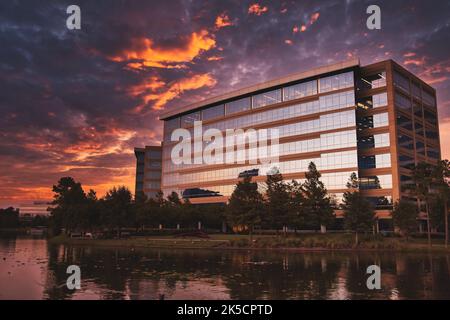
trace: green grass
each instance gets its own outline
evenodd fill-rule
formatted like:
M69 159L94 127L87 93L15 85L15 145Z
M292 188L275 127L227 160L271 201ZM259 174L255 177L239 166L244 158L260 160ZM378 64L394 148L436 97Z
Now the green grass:
M48 240L52 243L62 243L78 245L89 245L111 247L133 247L156 248L199 248L224 249L228 248L263 249L319 250L359 250L363 251L378 250L405 251L417 251L450 252L450 250L445 248L441 240L434 240L432 248L428 248L426 239L412 239L408 241L401 238L390 238L370 235L360 236L360 241L358 246L354 246L354 234L302 234L286 236L254 235L252 244L248 235L222 234L215 234L210 236L210 239L188 238L175 238L171 236L163 236L133 237L128 239L94 240L71 239L64 236L55 237Z

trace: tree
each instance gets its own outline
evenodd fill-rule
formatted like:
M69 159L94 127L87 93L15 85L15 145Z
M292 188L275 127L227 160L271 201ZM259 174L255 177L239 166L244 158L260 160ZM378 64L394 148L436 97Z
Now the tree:
M305 218L314 225L318 225L322 228L328 226L334 217L333 213L332 202L322 181L320 181L321 174L317 169L315 164L311 162L308 167L308 171L306 174L306 180L303 186L304 196L305 198L304 202Z
M288 186L283 180L282 174L277 170L271 174L267 174L266 185L267 185L266 198L265 202L269 219L271 226L276 228L283 227L283 231L286 236L286 229L290 222L289 209L290 201L290 197L289 190Z
M419 202L419 208L422 201L425 205L425 210L427 222L427 229L428 245L431 246L431 223L429 206L431 201L432 196L430 191L432 186L433 181L433 177L435 170L432 165L424 162L420 162L413 170L412 179L413 181L412 190L410 186L410 191L418 198Z
M409 234L415 231L417 227L417 223L418 209L417 205L408 201L400 200L395 203L393 209L391 213L394 225L399 229L402 234L406 236L406 239L408 239Z
M81 183L76 182L72 177L63 177L58 181L57 185L53 185L54 199L52 202L53 207L50 209L51 217L51 225L54 233L58 234L61 228L65 228L66 232L70 232L70 231L83 226L87 223L84 220L87 216L81 213L85 213L86 195L82 188Z
M348 189L344 194L343 198L344 220L344 224L346 228L355 232L355 245L358 245L358 234L361 232L365 232L370 231L373 227L375 216L374 210L370 202L366 198L362 196L359 190L359 182L356 173L352 173L347 184Z
M446 248L448 247L449 237L448 209L448 204L450 200L450 160L440 160L437 165L434 173L435 183L435 189L437 190L437 194L439 201L443 204L444 218L445 240L445 244Z
M238 182L230 198L227 210L227 216L229 223L235 226L244 226L248 227L251 243L252 241L252 236L255 225L261 222L261 218L263 210L263 200L262 196L259 192L257 183L253 182L252 181L250 176L246 176L243 180Z
M116 228L118 236L120 237L122 228L128 225L134 221L132 206L132 195L128 188L123 186L117 188L115 187L108 191L103 200L105 205L106 214L104 217L104 219L111 228Z
M12 207L9 207L5 209L0 209L0 228L15 228L19 226L19 210Z
M150 205L147 196L142 192L137 192L135 196L134 204L134 208L136 217L136 223L137 227L139 227L143 230L145 227L145 223L149 222L150 214Z
M299 229L305 225L305 214L304 205L305 201L304 192L302 184L294 180L288 185L288 187L290 196L289 201L288 210L289 220L296 230Z

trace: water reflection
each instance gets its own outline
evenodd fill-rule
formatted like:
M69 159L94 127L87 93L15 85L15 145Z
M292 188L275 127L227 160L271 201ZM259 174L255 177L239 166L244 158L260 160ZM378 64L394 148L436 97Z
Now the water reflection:
M256 251L229 251L96 248L85 246L48 245L45 240L22 239L2 239L0 243L0 298L27 299L156 299L163 297L167 299L450 299L450 260L448 255L373 253L349 253L345 252L325 253L270 252ZM369 291L366 286L366 267L374 263L382 267L382 289ZM65 285L67 277L66 268L72 264L80 265L82 272L82 290L69 291Z

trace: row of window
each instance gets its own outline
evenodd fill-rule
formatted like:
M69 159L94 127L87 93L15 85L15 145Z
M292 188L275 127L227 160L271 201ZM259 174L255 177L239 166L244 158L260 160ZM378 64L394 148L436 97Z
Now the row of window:
M389 113L382 113L380 114L370 115L368 116L358 117L357 122L358 126L358 130L362 130L381 127L387 126L389 125L388 114Z
M270 130L278 130L278 134L280 138L310 133L351 127L356 125L355 112L353 111L346 111L342 112L323 115L318 119L299 122L270 128ZM165 159L170 159L173 146L169 145L164 148L163 154ZM209 142L203 142L205 147ZM234 140L238 142L238 139Z
M384 134L379 134L367 136L359 137L358 140L358 148L361 149L370 149L375 148L386 147L390 146L390 140L389 133L382 133Z
M406 94L411 95L418 99L422 99L423 103L431 107L436 107L436 101L434 96L425 90L421 90L419 85L413 82L410 88L410 82L408 78L399 73L395 71L393 77L394 81L394 85L404 91Z
M365 110L382 107L387 106L388 103L387 98L387 94L385 91L384 93L376 94L372 96L367 97L360 99L357 103L357 107Z
M254 95L250 97L246 97L235 100L228 103L215 106L199 111L194 112L180 117L165 121L166 132L170 132L175 129L181 127L186 127L192 125L194 121L215 119L228 115L252 109L260 108L265 106L296 99L317 94L318 92L323 93L346 88L354 87L353 72L349 72L319 79L319 83L315 80L309 81L285 87L281 89L277 89Z
M379 176L360 177L359 182L359 186L361 190L376 189L391 189L392 187L392 175L377 175Z
M247 162L266 162L279 157L292 154L298 154L317 151L321 151L354 147L356 148L356 130L346 131L326 134L322 134L320 138L290 142L269 146L265 145L252 147L252 144L246 150L242 144L240 149L230 151L222 146L208 150L203 156L208 158L206 165ZM194 154L193 158L198 157L200 161L206 161L202 157L202 152ZM179 155L180 159L184 156Z
M357 168L357 150L352 151L340 152L322 154L321 156L317 158L296 160L281 162L277 166L282 174L305 172L308 170L308 166L310 162L314 162L319 170L326 170L348 168ZM265 165L260 164L256 165L250 165L216 170L182 174L177 173L169 174L165 174L163 177L163 185L175 185L187 183L192 183L203 182L227 179L234 179L238 177L241 172L255 169L259 169L261 174L265 175L269 168Z
M360 156L358 160L360 169L368 169L383 168L387 168L391 167L391 155L389 154L380 154L376 155Z
M355 105L354 94L355 93L352 91L319 97L319 100L296 104L291 106L253 113L252 114L226 120L212 124L206 125L203 126L203 130L212 129L217 129L223 131L227 129L238 129L271 122L288 119L295 117L322 112L347 108ZM171 137L171 133L174 128L168 126L165 134L164 141L170 141ZM193 127L189 130L193 136Z

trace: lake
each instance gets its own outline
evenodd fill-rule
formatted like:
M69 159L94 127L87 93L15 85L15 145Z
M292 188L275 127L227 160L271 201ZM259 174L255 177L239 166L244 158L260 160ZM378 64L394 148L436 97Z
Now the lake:
M423 254L380 252L357 253L351 252L317 252L305 253L282 251L214 250L102 248L87 246L49 245L45 239L35 239L23 237L0 238L0 299L212 299L450 299L450 254ZM66 287L66 268L74 264L81 267L81 289L72 291ZM366 268L373 263L381 267L381 290L368 290L366 284L367 277Z

